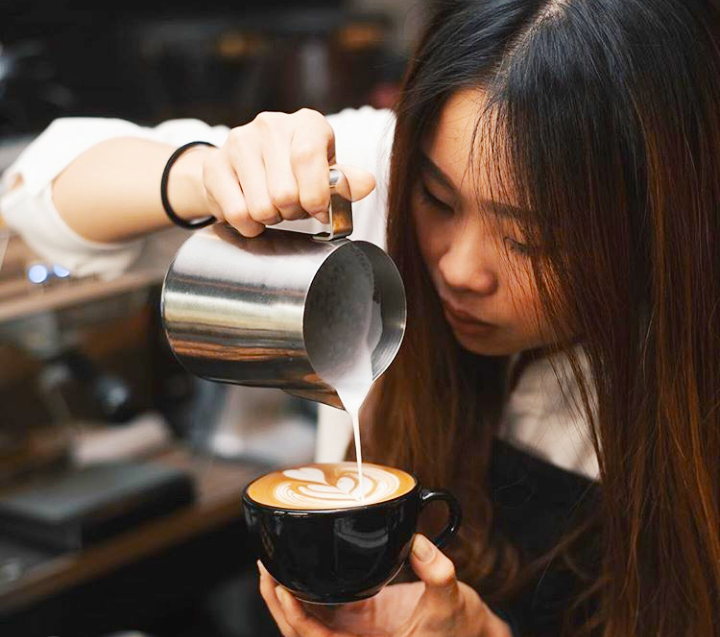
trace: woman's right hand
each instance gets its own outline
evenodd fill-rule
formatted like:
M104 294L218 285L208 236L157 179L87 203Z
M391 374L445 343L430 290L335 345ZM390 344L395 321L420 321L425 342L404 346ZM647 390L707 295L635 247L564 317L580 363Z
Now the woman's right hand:
M210 213L220 221L226 221L246 237L254 237L262 233L266 226L310 216L327 223L330 198L329 171L335 160L335 139L333 130L324 116L313 110L303 109L291 114L268 112L260 113L252 122L232 129L224 145L206 154L203 163L203 186ZM366 196L375 188L375 179L369 172L352 166L337 166L347 178L337 182L336 191L345 198L354 202Z

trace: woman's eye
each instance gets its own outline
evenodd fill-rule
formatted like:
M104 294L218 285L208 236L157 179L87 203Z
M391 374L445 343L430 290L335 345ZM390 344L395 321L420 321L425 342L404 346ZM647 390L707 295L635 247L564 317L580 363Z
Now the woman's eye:
M505 236L503 239L504 244L512 251L526 257L531 255L531 249L529 245L521 243L510 237Z
M419 185L420 193L425 203L439 210L446 212L452 212L453 208L448 204L438 198L430 191L422 180L420 180Z

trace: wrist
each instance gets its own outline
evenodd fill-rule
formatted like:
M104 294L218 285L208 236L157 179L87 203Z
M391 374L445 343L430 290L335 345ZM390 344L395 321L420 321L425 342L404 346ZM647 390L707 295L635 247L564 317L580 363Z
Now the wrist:
M203 164L208 155L217 149L206 146L197 146L187 150L175 161L170 171L167 189L168 199L174 212L183 219L187 221L192 221L198 218L205 217L209 214L209 208L206 197L203 179Z

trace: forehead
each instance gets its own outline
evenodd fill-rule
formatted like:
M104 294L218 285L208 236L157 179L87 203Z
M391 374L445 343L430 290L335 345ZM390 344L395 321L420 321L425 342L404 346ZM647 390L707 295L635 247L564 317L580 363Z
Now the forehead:
M467 169L474 142L474 135L479 115L484 104L484 92L479 90L464 90L452 95L444 106L438 119L432 131L425 140L423 148L427 155L450 176L462 175Z
M466 89L453 94L443 108L434 128L424 141L423 151L452 181L455 188L463 194L489 196L490 192L500 189L500 160L498 150L491 141L496 128L492 110L488 111L486 93L481 89Z

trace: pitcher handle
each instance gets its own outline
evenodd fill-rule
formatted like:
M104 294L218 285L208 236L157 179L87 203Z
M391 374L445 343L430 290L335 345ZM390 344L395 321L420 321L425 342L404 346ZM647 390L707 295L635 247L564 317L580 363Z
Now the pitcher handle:
M330 232L323 232L313 235L313 238L320 241L331 241L337 239L346 237L353 232L352 205L350 201L342 197L336 192L335 188L340 178L343 177L343 173L337 168L331 168L329 174L329 182L331 190L331 197L329 211L329 216Z

